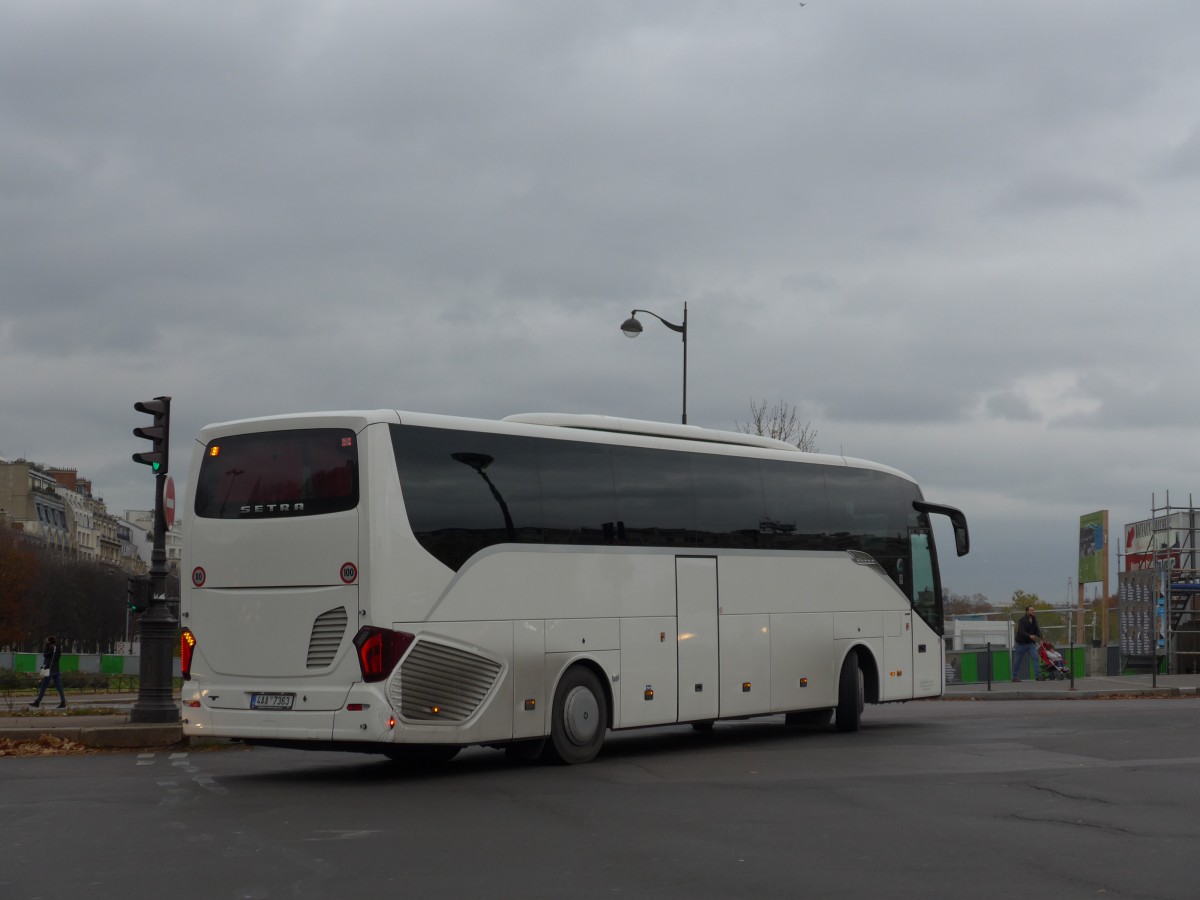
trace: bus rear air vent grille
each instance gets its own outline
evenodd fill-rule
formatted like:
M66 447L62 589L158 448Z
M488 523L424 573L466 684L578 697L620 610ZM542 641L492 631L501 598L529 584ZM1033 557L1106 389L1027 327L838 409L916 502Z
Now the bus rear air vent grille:
M500 662L463 649L427 640L418 640L401 664L398 677L394 678L389 687L389 700L400 709L402 717L407 721L460 723L471 717L485 700L498 680L503 668Z
M308 669L326 668L332 664L340 646L347 627L348 615L345 607L339 607L320 614L314 622L309 642L306 665Z

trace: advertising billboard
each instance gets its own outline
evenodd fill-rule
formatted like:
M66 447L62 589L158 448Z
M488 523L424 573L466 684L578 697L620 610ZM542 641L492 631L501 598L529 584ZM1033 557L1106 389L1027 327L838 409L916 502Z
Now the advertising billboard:
M1155 568L1156 565L1168 568L1195 568L1194 559L1195 553L1191 536L1197 527L1190 513L1181 512L1170 515L1138 521L1125 526L1124 571L1128 572Z
M1080 586L1090 583L1106 582L1108 569L1108 544L1107 539L1108 511L1104 510L1080 516L1078 582Z

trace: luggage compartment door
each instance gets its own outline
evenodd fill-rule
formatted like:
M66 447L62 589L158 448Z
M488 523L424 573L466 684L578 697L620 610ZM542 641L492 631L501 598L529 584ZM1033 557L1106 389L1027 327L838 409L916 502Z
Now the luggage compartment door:
M712 557L676 557L677 590L678 694L679 722L716 719L719 711L718 603L717 580L717 559Z

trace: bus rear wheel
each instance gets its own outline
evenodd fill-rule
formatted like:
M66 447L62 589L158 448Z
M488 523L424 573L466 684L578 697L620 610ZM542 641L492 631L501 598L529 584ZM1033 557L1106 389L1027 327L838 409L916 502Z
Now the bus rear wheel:
M555 691L550 738L546 744L543 759L549 762L564 764L577 764L589 762L598 754L605 736L608 716L606 696L598 678L589 668L578 665L568 670L561 679Z
M851 651L844 660L839 679L838 704L835 711L835 725L837 730L843 732L853 732L858 730L864 705L864 678L858 660L857 652Z

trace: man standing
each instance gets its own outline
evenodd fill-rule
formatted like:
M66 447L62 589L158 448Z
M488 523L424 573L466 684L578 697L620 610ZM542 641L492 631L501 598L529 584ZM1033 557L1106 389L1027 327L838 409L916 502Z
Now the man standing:
M1012 682L1021 682L1022 667L1027 656L1031 658L1035 679L1040 671L1038 648L1042 637L1032 606L1027 606L1024 615L1018 622L1013 659L1012 674Z

